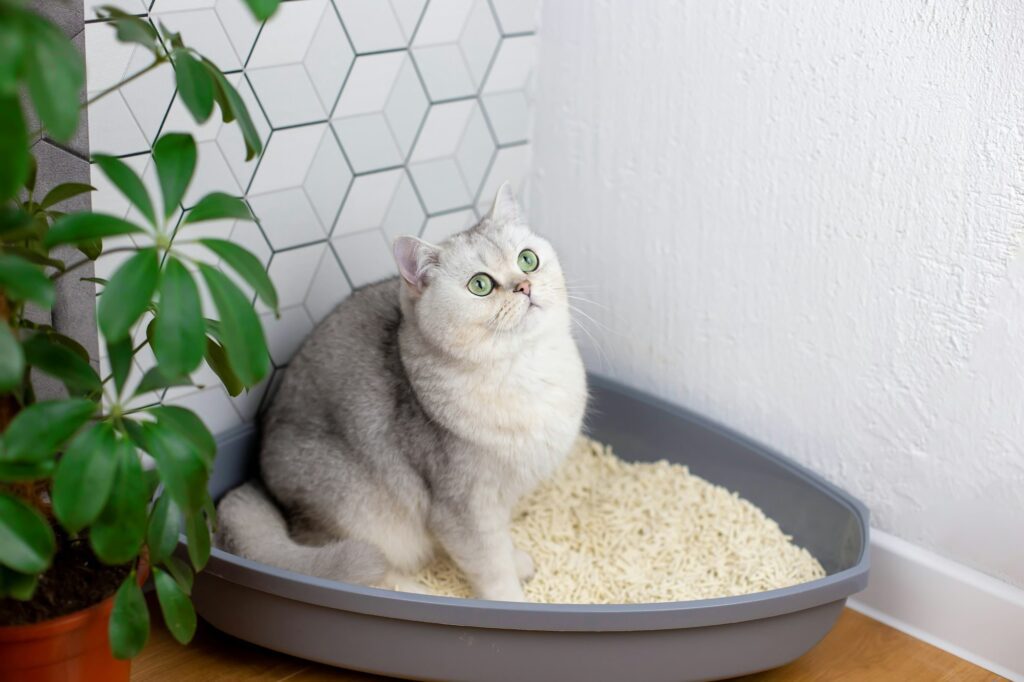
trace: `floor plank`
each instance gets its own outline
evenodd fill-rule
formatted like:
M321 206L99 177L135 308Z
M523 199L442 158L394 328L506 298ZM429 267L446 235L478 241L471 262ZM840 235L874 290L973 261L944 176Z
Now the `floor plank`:
M893 680L903 682L987 682L1003 678L851 610L846 609L833 630L810 652L795 662L778 669L741 678L742 682L845 682ZM332 668L269 651L230 637L201 622L195 640L187 647L179 646L156 617L148 646L134 662L132 679L138 682L215 682L240 679L273 682L384 682L384 678Z

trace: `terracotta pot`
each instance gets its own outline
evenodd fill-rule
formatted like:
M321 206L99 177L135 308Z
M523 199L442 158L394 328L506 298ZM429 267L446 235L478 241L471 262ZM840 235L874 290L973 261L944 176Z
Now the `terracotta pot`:
M22 682L129 682L131 661L115 659L110 650L108 635L108 622L114 599L112 595L102 602L88 608L57 618L29 625L0 627L0 679ZM148 573L148 565L141 560L138 574L140 585L144 582Z

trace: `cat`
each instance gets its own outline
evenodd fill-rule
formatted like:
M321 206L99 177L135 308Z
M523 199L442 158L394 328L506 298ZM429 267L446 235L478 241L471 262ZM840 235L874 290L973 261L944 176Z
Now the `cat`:
M475 226L435 246L414 237L399 237L392 245L400 276L357 290L324 319L294 357L262 422L261 483L252 481L229 493L219 504L218 546L241 556L297 572L354 583L423 591L413 576L431 560L438 547L448 553L470 581L475 597L494 600L524 601L522 582L534 573L532 557L514 545L508 528L514 505L561 465L580 430L587 400L585 370L571 331L567 289L557 255L549 242L531 231L508 184L501 186L488 214Z

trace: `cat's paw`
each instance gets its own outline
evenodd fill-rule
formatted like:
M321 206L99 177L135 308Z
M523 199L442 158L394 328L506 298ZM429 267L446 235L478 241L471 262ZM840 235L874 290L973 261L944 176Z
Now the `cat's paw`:
M522 581L529 581L535 574L535 565L530 555L525 551L518 548L514 548L514 559L517 576Z
M413 577L404 574L394 573L388 573L382 586L388 589L409 593L426 595L430 594L429 590L417 580Z
M487 600L501 601L522 602L526 601L522 588L517 580L508 584L495 585L479 589L479 598Z

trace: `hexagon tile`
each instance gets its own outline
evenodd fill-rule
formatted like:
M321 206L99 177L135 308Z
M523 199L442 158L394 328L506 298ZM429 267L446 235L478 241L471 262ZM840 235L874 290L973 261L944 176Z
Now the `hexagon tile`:
M436 242L476 222L501 181L510 180L523 195L529 168L529 137L539 0L288 0L264 26L254 19L242 0L85 0L88 93L95 94L149 65L145 50L117 42L110 27L96 19L95 9L107 3L181 33L185 42L217 63L245 100L265 147L261 157L246 161L239 128L214 117L197 127L177 96L171 67L158 68L96 103L89 112L92 151L122 155L158 197L150 152L159 135L176 130L193 133L200 147L196 176L173 220L210 190L245 196L258 222L222 221L187 228L196 234L230 239L250 249L265 265L281 296L280 318L257 302L276 373L250 392L230 399L204 366L196 375L208 388L180 387L147 398L197 408L215 432L254 418L278 382L280 371L317 322L356 288L395 274L389 243L400 234L414 234ZM94 208L136 218L126 200L97 172ZM102 257L96 273L109 273L118 265L120 253ZM151 365L153 357L139 357L140 367Z

